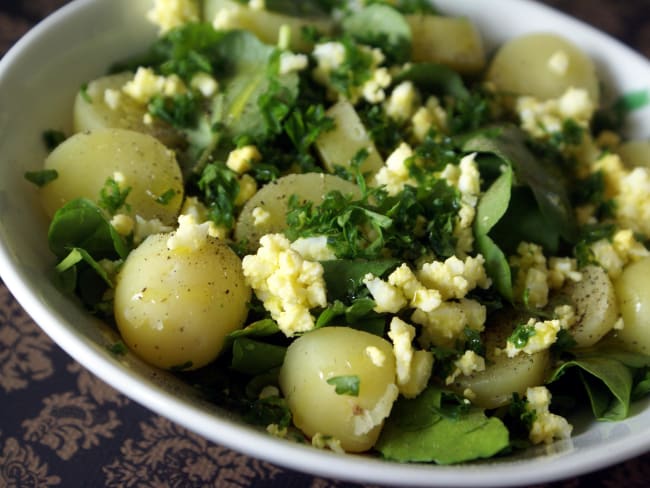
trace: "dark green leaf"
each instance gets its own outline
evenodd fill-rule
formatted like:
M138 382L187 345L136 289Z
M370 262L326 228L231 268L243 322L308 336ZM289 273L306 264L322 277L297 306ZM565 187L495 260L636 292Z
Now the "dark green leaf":
M342 260L331 260L321 262L324 271L323 275L328 291L328 301L333 302L337 300L347 301L348 297L357 295L358 291L363 285L363 278L369 273L379 277L383 276L400 264L399 260L393 259L361 260Z
M282 365L286 351L286 347L266 343L249 339L245 337L239 337L233 342L231 367L235 370L246 374L255 375L261 374Z
M444 65L432 63L414 63L393 78L393 83L397 84L407 80L411 81L424 93L433 94L439 96L451 96L459 99L469 97L469 92L465 86L463 79L459 74L450 68Z
M70 269L74 267L81 262L84 262L90 266L102 279L109 287L113 287L113 283L105 270L98 264L96 260L91 257L88 252L81 248L73 248L65 258L57 264L56 269L57 273L65 273Z
M552 172L547 171L526 147L526 136L521 130L513 126L505 126L500 128L499 133L487 135L483 132L479 133L465 142L463 149L469 152L485 152L497 155L513 168L518 183L527 185L532 190L540 210L549 225L558 231L568 242L573 243L577 238L576 224L572 206L565 187Z
M31 172L29 171L24 174L25 179L38 186L38 187L42 187L58 178L58 172L53 169L46 169L44 170Z
M51 151L59 145L66 140L66 136L64 132L56 130L47 130L43 132L42 138L48 150Z
M115 230L102 210L90 200L84 199L75 199L64 206L56 212L49 227L48 236L49 246L53 253L61 259L67 255L72 248L82 248L97 261L104 258L112 259L117 257L126 258L129 248L123 239Z

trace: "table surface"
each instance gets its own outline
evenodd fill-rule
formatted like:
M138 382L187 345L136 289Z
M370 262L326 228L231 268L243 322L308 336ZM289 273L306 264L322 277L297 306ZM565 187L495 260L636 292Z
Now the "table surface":
M72 359L49 339L20 307L0 280L0 486L61 486L68 487L129 486L183 487L190 486L245 487L329 487L350 488L363 486L305 475L248 457L208 441L136 404L95 377ZM572 14L613 35L650 58L650 0L545 0L548 4ZM553 488L610 487L625 486L629 488L650 486L650 453L581 477L538 486ZM0 0L0 55L4 54L18 38L39 20L67 2L63 0Z

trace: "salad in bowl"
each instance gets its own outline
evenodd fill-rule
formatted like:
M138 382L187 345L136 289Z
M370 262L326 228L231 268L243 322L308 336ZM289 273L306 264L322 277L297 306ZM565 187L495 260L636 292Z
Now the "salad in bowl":
M255 438L284 445L308 444L333 456L346 453L419 467L512 459L567 446L588 421L626 422L650 392L650 288L645 284L650 265L650 144L624 126L643 112L646 90L605 78L595 57L572 38L540 26L514 27L507 39L491 38L485 7L416 1L326 2L155 0L135 9L150 30L148 42L110 57L103 70L83 79L68 106L69 128L41 127L48 150L41 166L30 166L24 174L47 222L43 243L51 254L53 290L101 323L106 361L141 363L198 393L202 406L211 404L250 425Z

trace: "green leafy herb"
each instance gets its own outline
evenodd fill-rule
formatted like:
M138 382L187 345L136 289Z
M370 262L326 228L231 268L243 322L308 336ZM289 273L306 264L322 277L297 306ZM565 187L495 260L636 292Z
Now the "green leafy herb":
M407 61L410 56L412 37L410 27L403 15L390 6L381 4L372 4L344 18L342 25L343 32L349 35L357 42L378 48L385 54L389 62L401 63Z
M518 324L515 328L511 335L508 337L507 341L511 343L518 349L523 349L528 343L530 339L536 335L536 331L534 325L522 324Z
M83 249L96 260L102 259L126 258L130 249L121 236L117 233L101 208L89 200L80 198L70 201L56 212L49 227L48 236L49 247L54 254L61 259L67 255L72 249L77 248Z
M526 135L519 129L513 126L503 126L498 133L487 135L484 131L466 141L463 147L465 151L487 152L498 156L512 167L518 182L528 186L532 191L541 213L546 220L548 229L555 229L567 242L576 242L577 232L573 209L565 187L555 174L544 167L529 150L526 145Z
M464 413L460 410L455 410L455 416L444 415L443 394L438 388L430 387L414 399L399 399L395 402L390 416L386 422L375 448L386 458L400 462L434 462L440 464L450 464L491 457L509 447L509 433L504 424L496 417L487 418L482 410L472 409Z
M121 188L118 182L117 182L112 178L108 178L100 191L99 199L98 201L99 205L112 215L116 214L124 206L128 212L129 207L126 201L131 190L131 187Z
M459 99L464 99L470 97L470 92L468 91L462 78L457 72L444 65L433 63L414 63L393 77L393 83L398 84L407 80L412 82L424 93L436 95L442 97L449 96Z
M111 353L115 355L120 356L127 354L128 350L127 346L121 341L119 341L115 343L107 346L107 348Z
M554 370L550 376L549 382L556 381L570 372L576 372L578 380L584 387L590 399L592 409L595 417L600 420L622 420L628 416L632 395L635 385L635 372L650 366L650 356L632 353L609 348L601 345L590 349L574 351L575 357L563 363Z
M24 177L29 181L39 187L42 187L58 178L58 172L54 169L44 169L46 170L35 171L31 171L25 172Z
M150 101L148 105L148 110L150 114L164 121L177 128L185 128L194 126L198 115L198 111L200 107L199 99L194 92L190 91L183 93L174 95L170 97L161 95L155 95Z
M330 73L329 82L334 89L347 97L352 97L355 88L360 86L365 82L370 79L372 75L371 71L374 61L372 53L364 49L347 35L338 40L343 44L345 51L345 55L344 62L336 68Z
M346 395L358 397L359 393L360 383L360 378L356 375L344 375L342 376L337 376L327 379L327 383L334 386L336 394L341 395Z
M88 93L87 88L88 90L88 85L89 84L85 83L81 85L80 90L80 94L83 100L88 103L92 105L92 99Z
M365 288L363 281L364 277L369 273L379 277L383 276L401 263L397 259L349 260L338 259L321 262L324 271L323 276L328 292L328 301L332 301L339 300L346 301L353 297L359 297L360 289Z
M156 197L156 202L162 205L168 205L171 201L176 195L178 193L173 189L171 188L167 190L162 194Z
M47 130L42 133L43 140L48 150L51 151L59 145L66 140L66 136L64 132L56 130Z
M112 288L113 284L112 281L105 270L99 264L87 251L81 248L72 248L67 256L57 264L55 268L58 273L63 274L67 272L78 264L84 262L90 266L102 279L106 285ZM73 284L76 284L76 280Z
M487 271L499 293L508 300L512 300L512 277L508 261L504 253L488 234L506 212L510 202L513 174L511 168L507 166L501 176L495 180L479 201L474 226L474 232L477 250L483 255L486 261L485 266Z
M234 224L235 201L240 190L237 174L220 161L206 165L198 182L198 187L202 192L206 203L209 209L211 220L219 225L223 225L229 228Z
M255 375L263 373L282 365L286 351L286 347L276 345L250 339L246 337L240 337L234 340L232 350L232 361L231 366L234 370L251 375Z

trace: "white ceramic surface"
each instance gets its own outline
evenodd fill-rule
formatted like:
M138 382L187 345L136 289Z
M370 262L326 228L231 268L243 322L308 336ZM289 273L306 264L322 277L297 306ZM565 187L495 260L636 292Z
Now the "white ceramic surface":
M83 82L103 73L110 63L143 49L156 33L144 19L150 0L77 0L55 13L22 38L0 62L0 272L3 280L25 309L55 342L92 372L139 403L216 442L245 453L287 467L333 478L378 484L424 486L504 486L539 483L582 474L625 459L650 449L650 401L635 404L631 418L621 423L599 423L576 418L574 439L500 460L460 466L402 465L359 456L339 455L280 440L238 422L233 416L197 399L184 385L130 357L116 359L104 347L116 341L110 330L95 321L53 286L49 278L54 261L46 246L47 223L39 206L35 189L22 178L25 171L39 169L45 154L40 138L44 128L69 129L72 98ZM538 4L524 0L436 0L436 4L446 13L467 15L477 24L491 48L511 36L530 31L555 31L569 37L594 58L611 94L649 88L650 66L647 60L592 28ZM650 137L650 108L636 112L631 120L630 133L638 137Z

